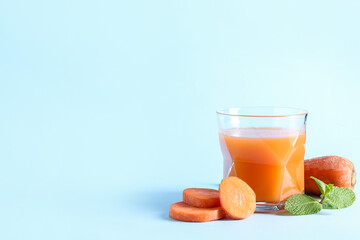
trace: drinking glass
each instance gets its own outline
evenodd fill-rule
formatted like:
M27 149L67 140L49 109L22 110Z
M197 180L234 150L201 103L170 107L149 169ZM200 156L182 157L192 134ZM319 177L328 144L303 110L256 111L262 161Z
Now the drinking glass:
M235 176L246 182L255 191L257 204L256 211L275 211L283 209L286 199L295 194L299 194L304 193L304 159L306 136L306 123L308 112L305 110L293 108L275 107L243 107L239 108L226 108L217 111L219 131L219 137L223 158L223 177Z

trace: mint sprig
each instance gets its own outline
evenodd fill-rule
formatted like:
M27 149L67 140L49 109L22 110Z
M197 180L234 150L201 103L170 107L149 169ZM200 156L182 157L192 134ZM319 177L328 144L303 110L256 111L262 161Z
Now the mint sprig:
M322 206L319 202L318 200L304 194L295 194L288 199L285 204L285 209L293 214L299 215L303 215L314 214L322 210Z
M323 204L323 208L330 209L339 209L348 207L352 205L355 200L355 193L351 190L347 188L334 186L332 190L326 197Z
M316 183L321 193L321 194L325 194L327 184L326 184L322 181L312 176L310 178L314 180L315 180Z
M296 194L292 196L286 201L285 205L285 209L289 212L296 215L303 215L314 214L324 209L336 209L345 208L351 206L355 200L355 193L351 190L347 188L343 187L337 187L332 184L326 184L322 181L314 177L309 177L314 180L319 188L321 193L320 197L321 199L320 201L312 197L308 196L304 194Z

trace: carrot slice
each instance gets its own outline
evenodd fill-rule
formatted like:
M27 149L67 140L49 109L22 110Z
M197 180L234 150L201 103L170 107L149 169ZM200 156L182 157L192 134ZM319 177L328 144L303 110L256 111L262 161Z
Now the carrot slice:
M221 183L219 188L221 205L225 212L231 217L235 219L242 219L250 216L255 212L256 204L256 196L254 192L248 184L240 179L236 177L226 177Z
M169 215L172 218L176 220L184 221L189 222L204 222L216 220L223 218L225 214L221 207L207 208L198 208L190 206L187 204L183 202L179 202L171 205Z
M218 190L202 188L188 188L183 191L183 201L187 204L194 207L204 208L219 207L220 205L219 193Z

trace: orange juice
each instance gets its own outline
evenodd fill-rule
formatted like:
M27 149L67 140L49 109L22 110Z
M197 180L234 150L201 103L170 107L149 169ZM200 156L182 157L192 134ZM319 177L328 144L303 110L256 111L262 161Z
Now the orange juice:
M229 129L221 129L219 134L221 147L224 158L224 176L236 176L245 181L255 191L257 202L281 202L285 200L293 194L303 193L304 189L304 166L303 161L305 149L306 133L300 130L294 130L275 128L233 128Z

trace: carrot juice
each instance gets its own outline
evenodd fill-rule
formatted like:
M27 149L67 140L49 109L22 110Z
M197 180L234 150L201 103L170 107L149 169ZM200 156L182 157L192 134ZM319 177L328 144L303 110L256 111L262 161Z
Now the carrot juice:
M224 177L231 176L237 176L248 184L255 192L257 202L282 202L292 195L304 192L304 166L303 161L305 150L306 135L304 131L278 128L231 128L227 129L220 129L219 135L221 148L224 158Z

